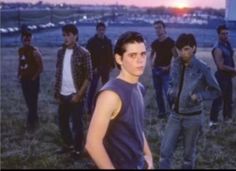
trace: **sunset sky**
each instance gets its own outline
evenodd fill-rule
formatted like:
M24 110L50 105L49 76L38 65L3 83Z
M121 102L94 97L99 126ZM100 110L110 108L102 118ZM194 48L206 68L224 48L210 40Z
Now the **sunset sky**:
M219 9L220 8L225 8L225 0L68 0L41 0L42 2L49 3L53 3L57 4L60 3L77 4L89 4L100 5L113 4L132 5L150 7L161 6L176 7L180 7L178 8L185 7L210 7ZM35 3L39 1L40 0L0 0L3 2L30 2Z

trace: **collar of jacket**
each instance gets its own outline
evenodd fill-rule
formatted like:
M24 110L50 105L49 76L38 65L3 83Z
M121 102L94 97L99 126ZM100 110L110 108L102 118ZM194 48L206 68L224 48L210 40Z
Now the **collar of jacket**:
M191 60L188 66L186 67L192 68L194 65L196 61L196 59L195 54L191 59ZM178 62L180 66L183 66L184 64L181 58L179 56L179 58Z
M79 47L78 43L75 43L73 47L71 48L74 50L75 50ZM65 51L68 47L64 44L62 44L63 51Z

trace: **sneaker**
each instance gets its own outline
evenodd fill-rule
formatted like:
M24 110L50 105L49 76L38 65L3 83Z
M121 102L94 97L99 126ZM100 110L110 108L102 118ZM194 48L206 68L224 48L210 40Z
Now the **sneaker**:
M77 150L74 150L73 152L72 150L71 157L76 160L78 159L81 159L82 157L82 152Z
M213 128L213 129L217 128L218 124L218 122L216 122L210 121L209 124L209 128Z

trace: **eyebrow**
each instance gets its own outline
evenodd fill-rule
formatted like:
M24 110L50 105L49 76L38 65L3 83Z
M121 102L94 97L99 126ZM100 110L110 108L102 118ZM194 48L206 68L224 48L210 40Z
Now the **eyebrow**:
M127 54L139 54L139 52L130 52ZM142 51L141 54L148 52L146 51Z

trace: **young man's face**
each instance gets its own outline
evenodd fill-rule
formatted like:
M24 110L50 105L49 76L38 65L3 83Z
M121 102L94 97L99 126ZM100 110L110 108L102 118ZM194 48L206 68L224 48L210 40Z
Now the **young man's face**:
M22 41L24 46L30 46L31 44L32 37L28 36L23 36Z
M163 25L161 24L155 24L154 27L156 31L156 33L158 37L166 33L166 31Z
M98 37L99 37L103 38L105 34L106 29L104 28L106 27L101 26L97 28L97 33Z
M76 42L77 36L78 35L74 35L74 34L70 32L66 33L68 32L63 32L64 42L64 44L68 47L73 47Z
M229 31L225 29L223 30L221 30L219 34L219 39L224 42L227 42L229 38Z
M146 55L146 48L144 43L140 43L134 42L136 43L130 43L125 45L126 50L122 56L116 54L116 61L121 67L121 71L123 71L127 73L131 76L134 77L140 77L143 73L145 68L147 56Z
M188 45L184 46L183 48L179 49L178 48L178 53L180 57L182 60L182 61L187 62L191 60L192 56L193 56L196 49L196 47L194 46L192 47Z

